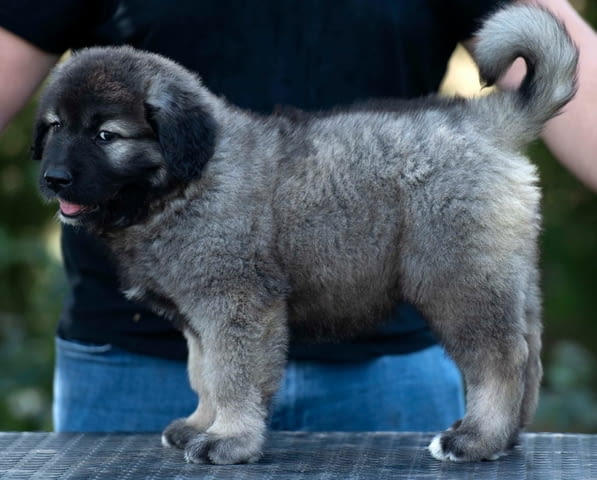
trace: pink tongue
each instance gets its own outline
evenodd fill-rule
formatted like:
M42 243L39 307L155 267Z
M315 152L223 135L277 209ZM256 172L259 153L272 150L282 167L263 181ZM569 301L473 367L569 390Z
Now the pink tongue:
M72 216L77 214L84 210L86 208L83 206L67 202L63 200L59 200L59 203L61 212L67 215Z

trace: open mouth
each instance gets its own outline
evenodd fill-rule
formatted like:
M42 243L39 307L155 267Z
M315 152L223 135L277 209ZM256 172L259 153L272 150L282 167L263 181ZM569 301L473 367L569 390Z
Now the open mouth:
M81 205L69 202L62 199L58 199L60 211L61 215L67 218L74 219L84 214L97 210L98 206L93 206Z

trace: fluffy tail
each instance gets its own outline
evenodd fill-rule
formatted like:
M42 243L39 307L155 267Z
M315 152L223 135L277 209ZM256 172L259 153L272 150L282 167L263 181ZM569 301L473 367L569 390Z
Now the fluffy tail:
M564 26L548 11L537 7L513 6L499 11L488 19L477 34L478 39L475 54L481 77L487 85L492 85L506 72L516 58L521 57L525 60L527 67L527 74L518 90L489 96L480 104L494 124L496 120L506 137L522 146L536 138L547 121L558 113L574 96L576 89L576 75L578 60L578 52Z

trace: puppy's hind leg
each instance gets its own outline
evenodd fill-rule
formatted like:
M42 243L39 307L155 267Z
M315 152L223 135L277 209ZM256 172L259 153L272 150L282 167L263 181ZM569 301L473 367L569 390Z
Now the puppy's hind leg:
M414 208L408 210L410 224L417 228L405 229L401 245L402 264L401 268L403 289L407 299L419 308L446 349L462 371L467 389L467 410L463 419L436 437L430 445L431 454L440 460L475 461L500 457L517 439L522 423L526 422L536 400L536 389L540 375L538 357L540 346L538 308L528 301L538 294L537 287L530 289L529 285L536 283L537 238L540 230L539 200L535 169L520 157L502 155L499 166L504 170L480 169L474 179L460 170L457 190L446 189L454 180L431 184L423 191L429 196L413 195ZM533 323L526 320L529 311L535 311ZM492 152L481 152L477 158L482 164L484 154L496 154ZM529 374L534 375L534 380L527 380ZM487 164L496 165L493 160L487 160Z
M162 435L162 445L172 447L184 448L192 438L201 432L205 432L211 425L215 418L215 409L211 400L209 390L203 378L203 355L202 351L201 340L197 333L188 330L184 332L187 341L188 349L188 371L190 383L193 390L199 395L199 401L197 409L188 417L175 420L165 429Z
M424 308L434 330L462 371L467 387L467 409L465 417L450 429L443 432L434 439L429 448L434 457L441 460L462 461L474 461L495 459L502 455L517 438L520 426L520 412L525 389L525 379L530 349L524 336L522 299L517 288L505 288L503 283L478 286L473 290L470 286L468 292L463 284L453 277L451 285L460 284L454 291L448 288L435 297L439 300L432 308Z

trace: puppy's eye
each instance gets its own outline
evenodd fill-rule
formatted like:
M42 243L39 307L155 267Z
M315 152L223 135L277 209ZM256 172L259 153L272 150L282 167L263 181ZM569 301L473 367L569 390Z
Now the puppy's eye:
M60 121L54 121L49 124L49 126L50 128L56 130L62 128L63 125L62 124Z
M100 141L103 142L110 142L120 137L119 136L119 135L113 132L103 130L98 133L96 138Z

